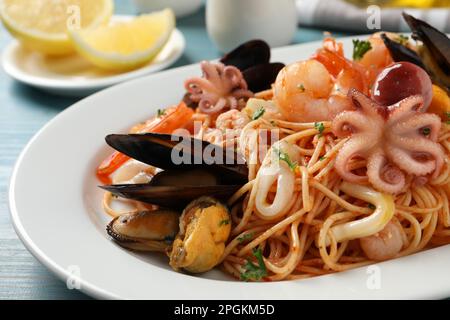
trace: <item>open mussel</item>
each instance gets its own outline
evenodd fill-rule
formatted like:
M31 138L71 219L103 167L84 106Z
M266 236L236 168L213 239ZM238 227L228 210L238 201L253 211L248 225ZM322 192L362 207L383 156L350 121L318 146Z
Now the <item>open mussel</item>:
M421 41L421 44L416 51L410 49L390 39L386 35L381 36L395 61L407 61L415 64L425 69L431 77L434 83L435 83L450 92L450 40L447 35L441 32L427 23L403 12L403 17L411 29L413 39Z
M179 229L179 212L160 209L155 211L143 211L135 213L124 214L112 220L107 227L107 232L117 243L126 248L139 251L156 251L165 252L171 246L173 241L178 233Z
M161 169L168 170L186 170L198 168L213 172L222 177L223 181L228 184L246 182L248 170L242 155L231 149L225 149L217 145L201 140L190 137L165 134L149 133L137 134L108 135L105 140L114 149L134 159Z
M107 143L114 148L132 158L165 170L159 173L147 184L121 184L100 186L104 189L117 196L140 201L168 208L182 208L191 201L205 195L212 196L218 199L225 200L238 190L247 180L248 170L240 155L233 150L227 150L207 142L187 137L181 137L170 135L150 133L146 134L111 135L106 138Z
M180 230L169 253L170 259L170 265L176 270L182 269L192 273L201 273L209 270L215 267L220 261L225 249L225 244L229 237L231 230L231 218L228 208L213 198L209 197L202 197L190 203L184 210L180 218Z
M257 92L268 89L274 83L279 72L285 65L282 63L270 63L271 54L270 47L264 40L251 40L239 46L223 57L220 62L226 65L231 65L237 67L242 73L250 91Z

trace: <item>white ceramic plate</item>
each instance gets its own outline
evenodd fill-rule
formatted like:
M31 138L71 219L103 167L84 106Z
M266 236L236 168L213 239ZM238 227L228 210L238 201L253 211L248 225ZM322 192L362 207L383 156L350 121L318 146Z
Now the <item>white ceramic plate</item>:
M102 193L94 176L96 165L111 151L105 146L104 138L107 134L122 132L131 125L149 117L159 108L177 103L183 94L183 81L188 77L200 74L199 65L193 65L160 73L125 83L98 93L76 104L63 112L42 129L27 146L19 158L12 176L9 194L10 208L16 231L28 249L46 266L64 280L78 273L82 291L92 296L100 298L177 299L300 299L327 298L442 298L450 296L450 246L442 247L402 258L378 264L376 269L364 268L305 280L265 283L248 283L233 281L216 270L201 276L191 276L172 271L167 263L167 259L157 254L138 254L125 250L109 240L104 228L109 218L102 211L100 203ZM317 42L273 50L273 60L287 63L307 58L321 45ZM380 275L379 289L373 287L373 274ZM347 52L351 52L352 46L350 38L344 39Z
M11 42L4 51L2 58L3 67L7 74L18 81L44 90L55 94L69 96L86 96L100 90L119 83L163 70L177 61L183 53L185 48L185 40L183 34L177 29L175 29L168 42L157 56L148 64L136 70L121 73L104 71L93 66L89 62L76 54L65 57L57 58L48 58L38 53L26 49L16 41ZM113 16L113 22L130 20L133 16Z

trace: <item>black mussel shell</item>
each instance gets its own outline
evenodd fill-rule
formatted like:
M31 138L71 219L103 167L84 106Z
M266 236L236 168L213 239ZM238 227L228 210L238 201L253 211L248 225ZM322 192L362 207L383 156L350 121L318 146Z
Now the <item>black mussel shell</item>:
M222 177L225 184L245 184L248 180L248 169L242 156L234 150L221 148L221 147L207 142L189 137L183 137L166 134L146 133L144 134L136 134L108 135L105 140L111 147L122 153L134 159L161 169L168 170L190 170L197 168L208 170Z
M427 23L421 20L417 19L410 15L403 13L403 16L406 22L407 22L413 33L413 38L417 39L423 42L424 46L430 51L430 53L438 67L441 69L444 74L449 75L450 73L450 40L447 35L441 32Z
M253 92L257 92L265 90L270 89L272 84L274 83L279 73L285 66L283 63L267 63L251 67L247 69L243 72L244 79L246 80L249 90Z
M392 57L395 62L400 62L404 61L412 63L424 69L425 68L420 57L416 52L405 46L397 42L392 40L385 34L381 34L381 37L389 51Z
M261 40L251 40L239 46L224 56L224 57L219 61L226 65L231 65L236 67L242 71L254 66L261 64L265 64L270 62L270 58L271 54L270 47L265 41Z
M160 206L166 208L181 209L183 208L192 201L206 195L225 201L235 193L242 186L238 185L223 185L201 186L196 185L176 186L154 186L150 184L134 184L132 185L111 185L101 186L101 188L110 192L116 196L139 201Z

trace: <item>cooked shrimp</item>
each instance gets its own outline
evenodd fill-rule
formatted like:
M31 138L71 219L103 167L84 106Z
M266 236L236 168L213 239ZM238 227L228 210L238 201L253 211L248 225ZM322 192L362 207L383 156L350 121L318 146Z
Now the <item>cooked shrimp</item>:
M313 122L317 121L332 120L339 113L345 110L352 109L352 104L347 98L345 94L338 92L333 93L335 82L332 76L322 63L312 59L287 65L279 74L274 85L274 99L283 115L290 121L301 122Z
M216 128L223 131L228 130L240 130L244 128L246 124L248 124L250 120L248 116L244 113L235 109L233 109L221 114L217 117L216 124Z
M396 256L400 251L404 245L401 230L397 223L391 221L387 224L383 230L371 236L365 237L360 239L360 244L362 249L368 258L372 260L380 261L390 259Z
M197 136L204 140L217 145L231 147L235 144L235 139L239 137L242 130L250 121L250 118L244 112L233 109L219 115L216 120L215 124L217 128L207 128Z
M345 58L342 43L338 43L332 38L325 38L323 45L310 60L294 63L284 68L278 75L274 88L274 98L284 116L291 121L309 122L331 120L339 113L353 108L351 103L347 97L347 93L352 87L367 94L369 86L365 76L366 68Z
M322 63L334 79L335 86L334 87L334 92L338 92L346 95L351 88L354 88L362 92L367 93L369 88L365 74L366 71L364 67L353 61L346 59L344 55L343 44L341 43L337 43L335 39L331 38L326 38L323 43L323 47L318 50L312 58Z
M394 62L388 50L380 36L381 33L374 33L368 40L371 44L371 50L367 51L359 62L359 64L366 68L366 77L370 85L373 84L379 73L385 68Z

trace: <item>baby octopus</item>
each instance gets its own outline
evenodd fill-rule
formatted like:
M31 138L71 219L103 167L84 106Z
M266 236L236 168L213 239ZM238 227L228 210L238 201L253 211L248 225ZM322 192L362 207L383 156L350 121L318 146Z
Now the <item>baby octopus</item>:
M248 90L247 84L240 70L233 66L226 66L221 63L214 63L203 60L201 67L203 73L203 77L197 77L189 79L185 82L185 87L190 95L190 99L194 102L199 103L199 108L201 112L212 114L218 113L225 109L237 109L239 106L239 100L249 98L253 96L252 92Z
M347 181L357 183L369 182L377 189L383 192L394 194L399 193L404 187L406 183L405 173L418 177L435 176L439 174L444 162L444 153L440 145L436 142L441 125L441 121L438 115L424 112L426 108L423 97L419 95L411 96L389 106L379 105L357 90L349 90L349 96L357 111L344 111L333 120L333 133L339 137L350 137L338 154L335 165L337 172ZM367 174L363 176L352 172L349 168L349 161L356 157L367 159Z

